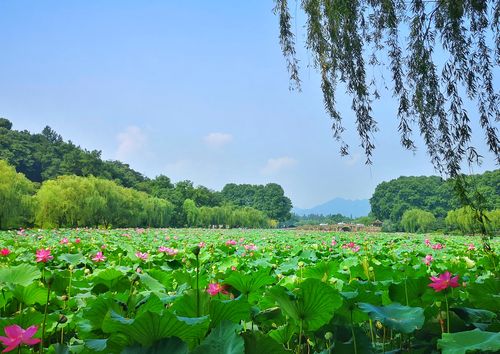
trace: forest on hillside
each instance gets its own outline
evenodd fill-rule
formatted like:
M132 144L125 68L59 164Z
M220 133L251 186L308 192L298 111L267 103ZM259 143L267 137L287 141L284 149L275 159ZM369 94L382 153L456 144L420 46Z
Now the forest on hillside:
M64 139L47 125L39 134L13 130L11 121L0 117L0 160L5 161L0 164L1 193L5 194L0 217L0 228L26 227L31 225L57 227L95 226L100 225L117 227L134 226L178 227L193 226L267 227L289 218L292 204L280 185L272 183L266 185L228 184L219 192L186 180L173 183L165 174L150 179L119 161L104 161L99 150L88 151ZM109 212L115 212L114 217L105 216ZM84 217L91 214L97 215L91 219ZM15 210L21 210L16 215Z

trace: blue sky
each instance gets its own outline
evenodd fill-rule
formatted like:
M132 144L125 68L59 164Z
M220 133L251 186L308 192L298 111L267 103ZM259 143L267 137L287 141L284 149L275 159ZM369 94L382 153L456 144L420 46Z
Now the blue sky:
M352 199L369 198L378 183L403 175L429 175L434 173L421 142L416 154L401 149L397 132L396 103L387 94L374 109L380 130L375 136L376 148L372 166L366 166L355 132L349 98L340 92L337 99L345 114L347 130L346 139L351 147L351 156L341 159L330 129L330 119L324 111L318 76L311 66L312 58L303 48L299 52L302 68L303 92L290 92L285 63L280 51L278 37L278 19L272 14L272 1L64 1L41 1L5 0L0 3L0 115L11 120L15 129L39 132L48 124L64 137L85 148L101 150L103 158L122 160L149 177L164 173L175 181L190 179L196 184L219 190L227 183L280 183L296 207L310 207L336 197ZM478 133L476 142L485 156L484 164L471 172L495 169L493 157L486 152L479 129L472 127ZM300 39L305 35L300 23L296 30Z

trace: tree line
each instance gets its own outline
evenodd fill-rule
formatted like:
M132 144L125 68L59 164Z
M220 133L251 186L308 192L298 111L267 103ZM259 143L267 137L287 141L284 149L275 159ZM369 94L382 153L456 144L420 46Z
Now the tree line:
M22 188L25 201L22 207L25 211L31 209L31 217L22 216L18 211L15 217L9 216L9 222L0 220L0 228L31 225L51 227L56 226L171 226L175 227L223 225L233 227L260 227L289 219L292 204L280 185L272 183L266 185L228 184L219 192L203 186L194 186L192 181L187 180L174 183L165 174L150 179L119 161L102 161L100 150L89 151L66 141L50 127L45 127L40 134L13 130L11 121L0 117L0 160L4 160L11 168L4 163L2 168L3 174L11 176L17 172L15 180L21 184L16 188L6 182L1 185L0 198L10 195L10 201ZM189 221L184 203L188 200L193 201L200 215L196 222ZM65 207L57 212L48 206L41 211L42 206L57 202L58 198ZM7 203L1 203L1 213L6 215L14 212ZM108 215L113 211L105 209L110 205L116 214ZM73 202L69 199L78 197L82 200ZM74 210L82 210L78 218Z
M433 230L439 230L447 232L480 233L483 225L488 233L496 233L500 228L500 169L466 177L463 179L467 185L467 198L474 201L481 211L481 215L477 215L478 211L462 205L460 197L454 190L455 184L453 179L445 180L437 176L401 177L379 184L370 200L372 216L384 221L384 230L391 231L425 232Z
M92 176L84 177L72 175L62 176L45 181L40 186L30 180L0 159L0 229L8 229L32 226L47 228L74 227L165 227L174 226L174 219L177 215L174 204L166 199L153 196L141 191L120 186L116 182ZM277 226L264 212L250 207L240 207L230 204L210 207L206 206L198 207L193 199L185 199L182 204L182 213L186 223L181 226L198 227L247 227L251 228Z

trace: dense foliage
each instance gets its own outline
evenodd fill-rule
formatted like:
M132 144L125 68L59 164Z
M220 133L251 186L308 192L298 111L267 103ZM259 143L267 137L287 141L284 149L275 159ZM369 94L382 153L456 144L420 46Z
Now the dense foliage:
M462 234L478 234L482 233L482 226L485 225L487 233L494 234L500 232L500 209L496 209L485 213L482 216L483 219L481 224L477 219L475 211L469 207L463 207L458 209L448 212L445 222L451 230L457 230Z
M320 74L325 108L333 120L332 128L335 138L341 142L341 154L347 153L348 147L343 138L345 113L338 110L336 95L338 85L352 97L351 107L361 144L369 164L374 148L374 134L378 129L372 106L381 96L381 90L386 90L398 100L397 114L402 145L408 149L416 149L412 133L416 129L422 136L432 163L440 173L453 177L458 176L464 159L471 162L480 160L480 155L471 144L471 117L476 118L482 129L487 146L496 161L500 163L500 145L496 123L500 120L500 98L494 77L500 61L500 2L496 0L441 0L437 1L417 0L305 0L300 2L306 21L305 45L312 57L314 66ZM300 88L299 67L295 49L296 34L292 29L297 17L292 19L288 0L275 0L275 11L279 17L281 48L287 61L292 83ZM468 101L474 102L478 109L473 113L467 106ZM384 79L386 72L391 79L390 85Z
M16 173L15 169L7 164L5 161L0 160L0 229L12 228L27 224L30 216L30 211L32 207L31 203L35 188L33 184L26 177L20 173Z
M33 182L40 183L62 176L72 175L84 177L95 177L112 181L118 185L147 193L152 196L171 204L173 209L169 218L168 225L183 227L189 225L183 206L187 199L194 201L197 208L207 207L211 208L218 207L235 210L242 206L250 218L255 219L256 215L253 209L263 212L267 218L275 220L285 220L290 216L291 202L284 194L282 187L274 183L266 185L244 185L228 184L224 190L231 192L223 193L211 190L203 186L194 186L192 181L187 180L174 183L164 174L151 179L132 169L128 165L118 161L102 161L100 151L87 151L75 145L70 141L66 143L62 137L49 127L44 128L41 134L32 134L27 131L20 131L12 130L12 123L4 118L0 118L0 160L5 160L17 170ZM250 192L252 199L242 203L240 197ZM138 226L137 221L143 217L137 216L129 224L121 226ZM218 224L229 225L233 222L229 220ZM27 225L18 223L17 227ZM133 190L126 193L135 193Z
M392 222L399 222L405 211L412 209L419 209L430 212L437 218L445 218L448 212L461 207L460 201L454 192L453 180L445 180L436 176L422 176L418 177L402 177L386 182L382 182L376 188L370 202L372 215L381 220L388 220ZM484 209L489 210L500 209L500 170L493 171L467 177L471 193L479 192L484 200Z
M88 151L74 145L71 141L65 142L60 135L48 126L39 134L32 134L27 131L21 131L11 130L12 124L5 119L8 123L0 124L0 159L6 160L9 164L15 167L18 172L22 173L30 180L34 182L40 182L63 175L94 176L112 180L126 187L134 187L139 183L145 180L144 176L133 170L126 164L116 161L102 161L101 152L96 150Z
M44 228L100 226L108 227L112 225L116 227L139 226L162 227L169 225L173 210L173 206L167 200L153 197L133 189L120 186L111 181L93 177L61 176L53 180L45 181L35 196L35 224Z
M500 342L498 257L498 241L492 241L493 253L484 253L479 247L479 239L474 237L435 237L373 234L247 230L143 229L101 230L69 230L0 232L0 341L6 349L26 353L37 350L52 353L147 353L206 354L297 353L368 353L397 352L430 353L440 349L444 354L481 350L500 351Z
M289 219L291 215L290 212L292 205L291 200L283 194L284 192L281 186L275 183L270 183L264 186L263 185L235 184L231 183L225 185L221 192L223 198L234 205L251 207L264 212L272 219L283 221Z
M436 221L436 219L432 213L418 209L412 209L405 211L402 217L401 223L405 231L414 233L418 231L421 232L426 232L430 230L433 225Z

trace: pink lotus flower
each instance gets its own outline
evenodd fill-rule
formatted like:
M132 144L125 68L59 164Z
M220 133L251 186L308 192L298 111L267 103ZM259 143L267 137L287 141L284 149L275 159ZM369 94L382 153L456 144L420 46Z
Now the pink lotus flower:
M237 243L236 241L231 239L231 240L226 241L226 246L232 246L237 244Z
M424 241L427 246L431 246L429 245L431 244L429 239L425 239L425 241Z
M99 252L97 252L95 257L94 257L91 259L95 262L103 262L107 259L106 258L100 250Z
M66 238L63 238L60 242L60 244L64 244L62 245L67 244L69 243L69 242L68 238L64 237Z
M433 259L432 255L426 255L426 257L424 258L424 262L427 266L431 266L430 265L433 260Z
M159 248L159 252L163 252L169 254L167 255L173 256L177 254L179 250L163 246L160 246Z
M36 251L36 262L41 262L45 263L53 259L54 258L51 254L51 250L48 248L46 249L41 249Z
M468 250L475 250L476 248L474 244L470 243L468 246Z
M438 243L433 245L432 244L432 249L436 249L435 250L439 249L439 250L444 248L444 245L440 244L442 243Z
M16 325L13 325L4 327L4 331L7 337L0 336L0 340L6 348L1 352L7 352L11 351L15 349L22 344L33 345L39 343L40 339L36 338L32 338L38 330L38 326L31 326L24 330L20 326Z
M75 241L76 245L77 244L81 243L81 239L80 238L76 238Z
M4 257L8 256L11 252L8 248L4 248L0 250L0 255Z
M143 253L138 251L138 252L135 253L135 255L138 259L139 258L143 260L147 260L149 256L149 254L147 252Z
M344 249L348 249L348 248L352 250L352 251L356 253L357 252L360 250L360 246L355 244L354 242L350 242L348 243L343 245L342 248Z
M332 239L331 244L331 246L335 246L337 243L338 242L334 239Z
M446 289L450 287L454 288L459 286L458 281L458 277L460 276L451 277L451 273L447 271L437 277L432 277L428 278L433 282L428 286L433 288L436 292L439 292Z
M207 292L209 295L214 296L218 294L218 293L227 294L228 294L228 292L225 286L218 283L212 283L208 285Z
M201 242L197 245L201 248L205 247L206 245L206 243L202 241L203 242Z
M245 250L248 250L253 251L257 250L257 246L254 245L256 244L250 244L248 245L244 245Z

